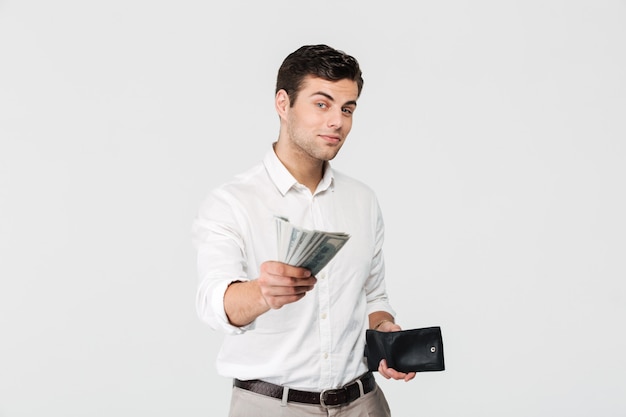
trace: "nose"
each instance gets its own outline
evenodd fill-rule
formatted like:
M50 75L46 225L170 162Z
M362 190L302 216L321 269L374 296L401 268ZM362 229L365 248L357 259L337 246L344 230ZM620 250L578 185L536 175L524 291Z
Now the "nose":
M329 115L327 123L328 123L328 127L334 129L338 129L342 127L344 120L344 116L341 108L337 108L339 109L334 109L328 113Z

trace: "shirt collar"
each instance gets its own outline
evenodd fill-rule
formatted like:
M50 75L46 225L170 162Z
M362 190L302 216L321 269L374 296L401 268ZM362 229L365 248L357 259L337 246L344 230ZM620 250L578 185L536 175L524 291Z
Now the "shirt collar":
M267 152L263 162L266 169L271 179L283 196L293 187L299 183L296 180L278 158L273 148ZM323 177L316 190L316 194L332 188L334 175L329 162L325 162L325 168Z

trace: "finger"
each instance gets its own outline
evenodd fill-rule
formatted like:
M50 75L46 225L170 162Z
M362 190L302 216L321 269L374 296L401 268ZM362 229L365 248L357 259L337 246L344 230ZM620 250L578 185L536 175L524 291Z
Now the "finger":
M416 374L416 372L409 372L411 373L407 373L404 379L405 382L407 382L415 378Z
M292 283L292 279L288 277L278 277L267 281L264 284L260 285L260 290L263 297L270 308L275 309L281 308L283 305L296 302L303 298L307 293L314 288L314 285L298 286L294 286ZM272 284L268 284L268 282L272 282Z
M301 285L297 286L293 285L289 279L279 280L270 285L265 284L261 286L261 291L264 296L273 297L279 297L283 296L286 297L303 296L314 288L314 285Z
M272 275L293 277L296 278L307 278L311 277L311 273L308 269L294 266L279 262L273 261L267 261L262 264L261 270L269 273Z
M387 379L390 379L390 377L387 373L387 369L385 359L381 360L379 364L378 371L380 375Z
M387 366L386 360L382 359L379 365L379 373L387 379L404 380L407 382L414 378L416 374L415 372L407 373L399 372L394 369Z
M386 370L386 374L390 377L389 378L396 380L400 379L404 379L405 374L397 371L395 369L391 368L387 368Z
M266 270L262 271L258 279L260 285L265 288L273 288L282 293L284 289L287 289L287 294L290 294L309 291L313 288L317 281L315 277L311 276L299 278L291 276L272 274L277 270L270 271L268 267Z
M288 296L271 296L265 297L267 304L273 309L279 309L283 306L298 301L306 295L304 294L298 294L300 295Z

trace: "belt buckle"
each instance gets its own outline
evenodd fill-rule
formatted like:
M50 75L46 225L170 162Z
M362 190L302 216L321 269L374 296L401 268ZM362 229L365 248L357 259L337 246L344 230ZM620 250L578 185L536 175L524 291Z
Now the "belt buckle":
M347 389L344 387L341 388L333 389L327 389L323 390L320 394L320 405L324 408L330 408L339 407L345 404L346 403L342 403L331 405L326 404L327 395L338 395L341 391L345 392L346 402L348 401Z

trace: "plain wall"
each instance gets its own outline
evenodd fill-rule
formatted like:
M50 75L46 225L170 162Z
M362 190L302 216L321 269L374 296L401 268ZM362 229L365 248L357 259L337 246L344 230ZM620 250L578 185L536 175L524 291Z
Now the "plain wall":
M409 383L380 380L396 416L625 416L626 220L626 3L622 1L391 1L323 0L319 2L269 1L32 1L0 0L0 416L187 416L226 416L232 382L216 374L214 362L222 337L201 323L195 313L196 272L190 225L207 191L260 160L279 132L273 104L275 74L283 58L302 44L327 43L359 58L366 83L350 136L333 166L368 183L377 191L387 226L385 250L389 294L404 328L441 325L444 337L447 371L421 374Z

